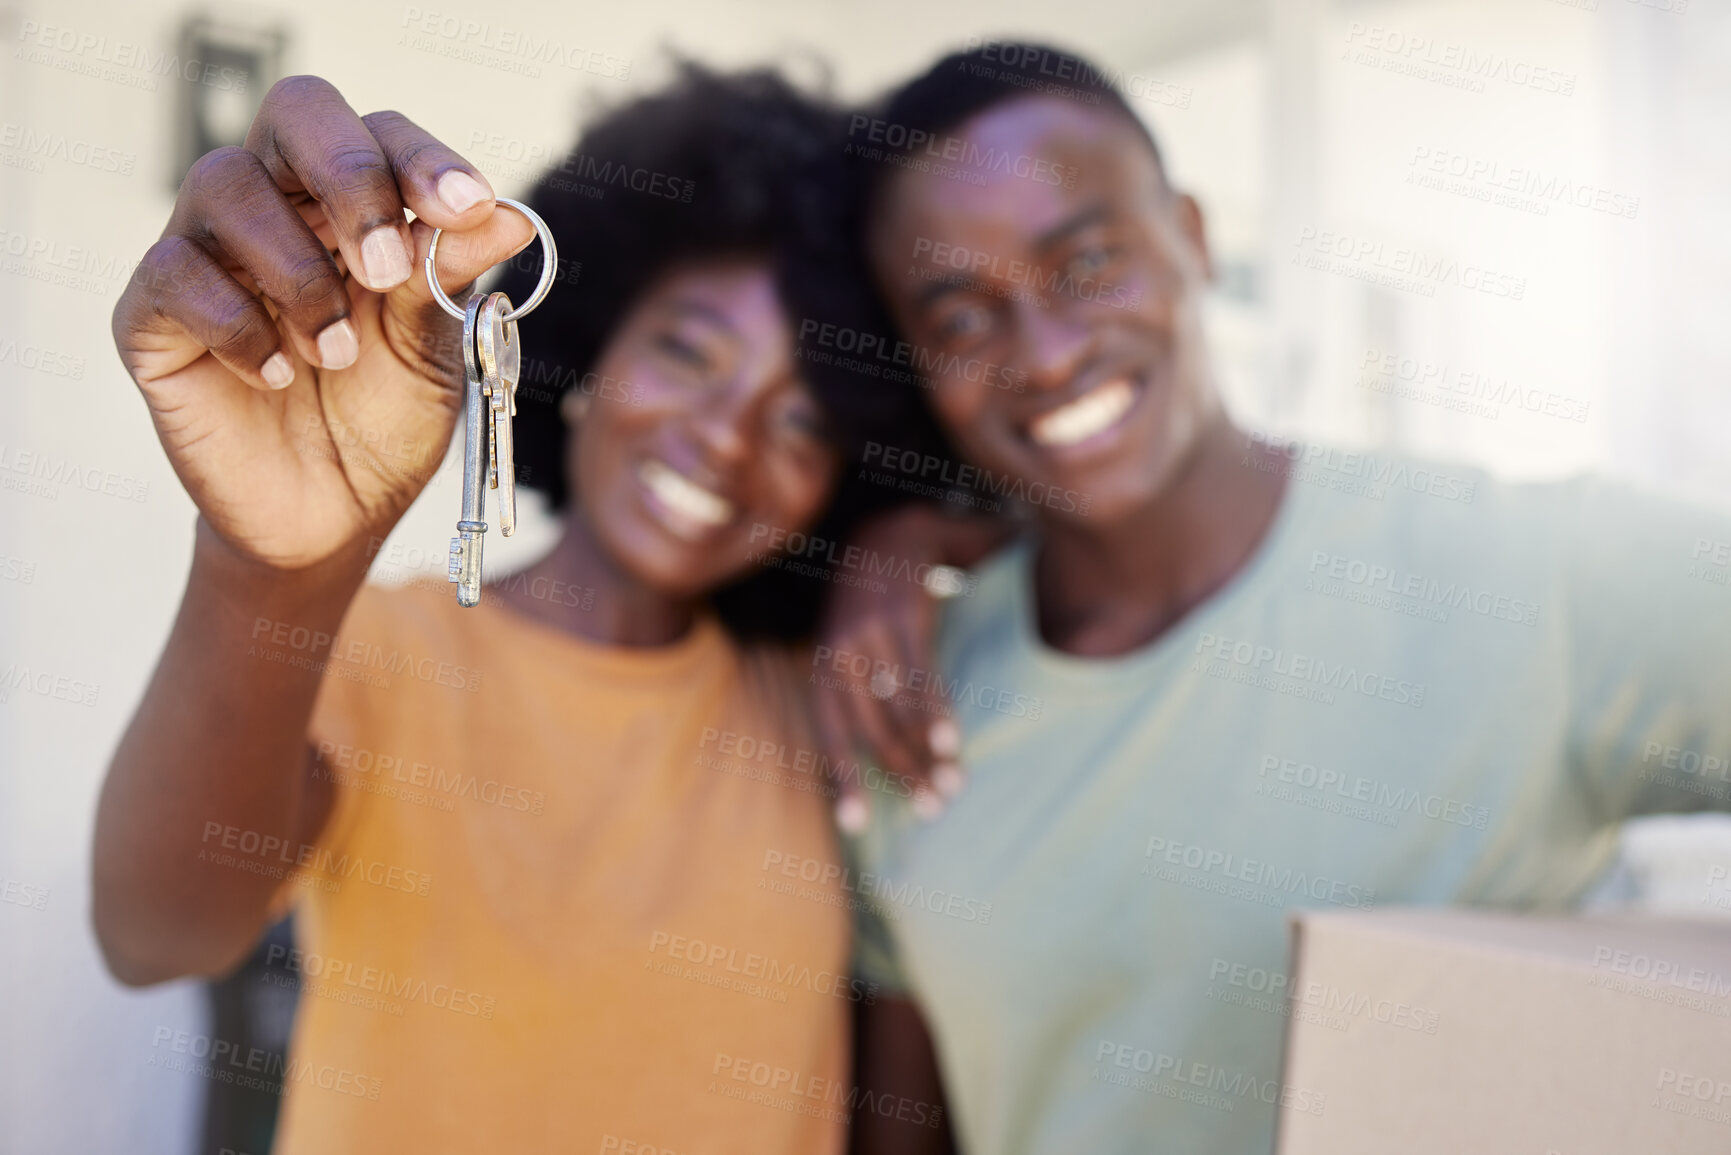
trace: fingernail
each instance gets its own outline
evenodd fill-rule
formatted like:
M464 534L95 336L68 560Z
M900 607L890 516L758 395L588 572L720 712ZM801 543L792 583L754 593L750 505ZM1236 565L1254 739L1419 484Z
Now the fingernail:
M436 187L438 198L452 213L461 213L481 202L492 199L492 192L478 180L469 174L460 170L450 170L439 178Z
M939 795L946 799L954 799L961 793L965 785L965 774L959 765L952 763L942 763L934 768L931 776L932 784Z
M293 365L283 352L277 351L265 362L260 371L262 377L272 389L281 390L292 384L295 376Z
M362 263L370 288L377 290L389 289L407 280L411 274L410 257L399 231L394 226L384 225L373 230L364 237L361 248Z
M928 731L928 740L932 754L942 759L953 759L959 754L961 747L961 733L958 725L953 720L945 718L934 721Z
M869 810L865 799L854 795L846 795L838 803L835 810L837 825L845 834L856 835L864 831L869 821Z
M913 810L920 819L927 822L933 821L941 815L944 809L943 800L931 789L923 786L916 789L912 801Z
M347 318L326 327L318 336L316 342L322 366L328 369L344 369L352 365L358 358L358 337L352 324Z

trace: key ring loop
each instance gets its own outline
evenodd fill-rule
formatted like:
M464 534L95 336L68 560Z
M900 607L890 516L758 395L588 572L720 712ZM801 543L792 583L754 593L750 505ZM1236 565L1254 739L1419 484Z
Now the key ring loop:
M507 197L498 197L496 203L514 208L528 219L534 227L542 245L544 263L540 278L534 291L525 303L505 314L501 321L507 323L514 322L529 313L540 304L550 290L557 268L557 250L551 231L539 215L522 202ZM441 287L437 278L435 265L437 245L443 229L435 229L425 261L425 271L429 287L435 299L447 313L460 320L465 319L465 310L457 305Z

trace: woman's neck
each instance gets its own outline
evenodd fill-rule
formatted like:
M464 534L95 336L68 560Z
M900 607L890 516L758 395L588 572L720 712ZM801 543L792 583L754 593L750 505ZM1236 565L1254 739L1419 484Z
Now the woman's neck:
M670 645L687 635L696 617L697 603L652 589L619 567L603 549L581 512L573 507L564 520L564 532L553 550L538 562L505 581L496 591L514 611L556 628L598 643L628 647L646 648Z

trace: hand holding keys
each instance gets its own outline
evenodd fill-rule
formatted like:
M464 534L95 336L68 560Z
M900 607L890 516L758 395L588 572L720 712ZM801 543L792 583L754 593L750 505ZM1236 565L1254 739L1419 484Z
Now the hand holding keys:
M472 607L480 601L486 488L496 489L500 531L508 537L515 531L515 467L511 419L515 414L515 392L522 368L516 321L539 305L550 289L557 265L556 245L544 221L523 203L502 197L497 202L514 208L529 218L542 242L544 266L536 289L523 307L515 309L503 292L475 296L460 310L439 287L434 265L440 232L435 232L426 259L427 278L439 303L447 312L464 319L463 346L465 370L465 436L462 511L450 549L448 580L457 584L459 604Z

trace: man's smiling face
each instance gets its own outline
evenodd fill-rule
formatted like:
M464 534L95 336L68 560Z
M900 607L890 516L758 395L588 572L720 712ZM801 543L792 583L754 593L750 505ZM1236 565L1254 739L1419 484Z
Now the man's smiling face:
M870 224L869 251L876 279L905 335L943 369L933 372L934 409L953 441L971 461L985 469L1081 496L1088 519L1104 525L1156 499L1181 467L1205 427L1223 416L1206 365L1199 308L1210 267L1200 216L1193 201L1170 190L1147 138L1115 108L1083 107L1052 97L1027 97L996 104L963 123L952 135L969 143L960 176L908 170L889 178ZM966 366L992 362L1026 378L1025 390L994 388ZM1052 516L1083 517L1055 503L1043 508Z

